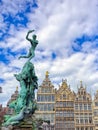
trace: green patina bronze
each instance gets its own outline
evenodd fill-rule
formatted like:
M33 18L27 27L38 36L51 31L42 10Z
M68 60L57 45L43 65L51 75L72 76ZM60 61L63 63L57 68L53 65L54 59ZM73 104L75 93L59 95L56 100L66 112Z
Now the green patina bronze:
M14 115L11 116L7 115L5 117L5 123L4 121L3 126L5 126L17 124L26 117L28 117L28 115L30 115L34 114L34 113L37 108L35 100L35 89L39 88L38 87L38 82L37 84L38 79L35 73L34 65L29 61L35 56L34 52L36 47L38 43L37 39L36 41L36 36L34 33L33 38L34 39L29 39L28 37L29 33L33 32L35 30L32 30L28 32L26 38L31 43L31 47L29 51L29 54L26 56L20 56L19 59L22 58L28 58L28 60L24 65L20 73L18 74L14 74L15 78L19 81L21 89L19 95L17 99L9 104L9 107L14 109L15 111Z
M27 56L20 56L19 59L22 58L28 58L28 62L29 61L35 56L35 53L34 52L36 47L38 43L38 40L36 40L37 36L34 34L32 37L32 39L29 38L29 34L33 32L34 32L34 30L30 30L30 32L29 30L26 36L26 38L31 44L31 49L30 47L29 52Z

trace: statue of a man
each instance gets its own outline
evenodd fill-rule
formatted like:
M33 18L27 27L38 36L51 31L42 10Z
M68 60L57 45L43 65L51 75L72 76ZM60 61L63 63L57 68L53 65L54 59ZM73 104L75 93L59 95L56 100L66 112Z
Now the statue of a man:
M30 47L29 52L27 56L20 56L19 59L22 58L29 58L28 61L30 61L35 55L35 53L34 52L36 47L38 43L38 40L36 40L37 37L34 33L31 40L29 37L28 37L30 33L34 32L34 30L30 30L30 32L29 30L26 36L26 38L31 44L31 49Z

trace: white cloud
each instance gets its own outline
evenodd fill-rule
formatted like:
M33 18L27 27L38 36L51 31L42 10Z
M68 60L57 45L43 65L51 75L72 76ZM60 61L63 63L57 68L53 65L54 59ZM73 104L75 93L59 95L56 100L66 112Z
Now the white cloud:
M15 89L15 87L19 84L13 76L13 74L17 72L18 73L16 69L14 68L17 67L22 68L25 61L27 60L25 59L18 60L19 52L21 52L21 49L26 49L27 53L30 46L30 43L27 41L25 39L26 34L29 29L36 29L35 33L36 33L38 37L39 43L36 50L36 55L34 59L31 61L34 63L35 67L36 73L39 79L39 85L40 85L45 75L45 71L49 70L50 74L51 81L53 82L55 86L60 83L61 83L62 78L67 78L70 85L73 90L76 90L78 84L80 80L83 80L85 85L86 83L89 88L94 88L94 92L97 88L98 84L97 80L98 78L98 69L96 61L98 56L97 47L96 49L97 42L96 40L92 42L90 41L84 42L80 47L81 52L78 52L74 53L72 46L78 47L77 43L73 41L78 38L83 36L85 34L89 36L96 35L98 34L97 27L98 29L98 16L97 12L98 12L97 0L94 0L89 2L89 0L79 0L81 1L74 0L70 2L69 0L62 0L54 1L52 0L48 1L42 0L44 1L38 1L38 8L35 10L31 8L33 12L26 14L24 14L28 17L29 23L28 21L27 27L23 27L17 28L13 25L10 26L9 34L12 35L3 41L5 42L1 42L1 47L5 48L4 54L6 54L6 49L9 48L14 52L18 52L18 55L14 57L10 53L8 57L7 55L8 60L10 60L10 65L9 63L7 67L5 64L0 64L1 69L0 77L4 78L6 82L0 85L3 86L5 94L6 95L6 89L8 88L9 95L11 95ZM17 2L19 1L14 2L16 3L9 3L7 8L8 12L8 13L12 13L14 16L20 9L22 10L23 8L20 8ZM52 55L53 51L56 55L56 59L52 59ZM7 3L3 4L4 10L5 12L5 6ZM10 9L13 5L14 9ZM22 0L21 3L25 4ZM43 60L43 56L45 57ZM6 96L4 97L7 99ZM1 24L3 27L2 23Z
M33 4L33 1L27 0L24 1L24 0L19 1L21 0L14 0L8 1L4 0L1 2L1 6L0 11L3 13L1 14L5 14L9 15L10 14L14 16L19 12L24 11L26 9L27 5L26 5L28 2L32 4Z

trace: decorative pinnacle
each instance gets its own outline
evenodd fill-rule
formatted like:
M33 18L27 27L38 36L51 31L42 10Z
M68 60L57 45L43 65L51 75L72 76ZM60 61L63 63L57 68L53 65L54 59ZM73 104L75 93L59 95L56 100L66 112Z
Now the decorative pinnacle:
M83 83L84 82L80 81L80 87L83 87Z
M46 72L46 77L50 76L49 75L49 72L47 70Z
M18 86L16 86L16 91L18 91Z

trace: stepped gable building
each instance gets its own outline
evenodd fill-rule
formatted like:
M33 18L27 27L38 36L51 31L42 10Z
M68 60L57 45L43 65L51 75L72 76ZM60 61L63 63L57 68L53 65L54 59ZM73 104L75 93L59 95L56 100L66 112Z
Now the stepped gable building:
M75 130L74 119L74 105L75 93L71 91L70 87L67 85L67 81L65 80L63 80L61 85L57 91L56 94L56 100L55 115L55 130Z
M17 86L16 89L14 93L14 94L11 95L11 99L8 101L7 106L13 101L17 99L19 93L18 88ZM14 111L13 110L13 109L8 107L8 109L7 114L12 115Z
M83 87L82 81L81 81L79 89L78 87L78 92L75 99L74 110L75 124L75 130L94 130L93 116L92 105L92 99L90 94L86 92L86 88Z
M95 130L98 130L98 91L97 91L94 98L93 107L94 118Z
M36 116L37 118L41 118L42 120L50 122L51 126L52 124L54 128L55 118L55 93L56 89L55 91L54 87L51 82L49 78L49 74L47 70L45 77L45 78L42 83L38 90L37 95L37 102L38 110L36 112Z

